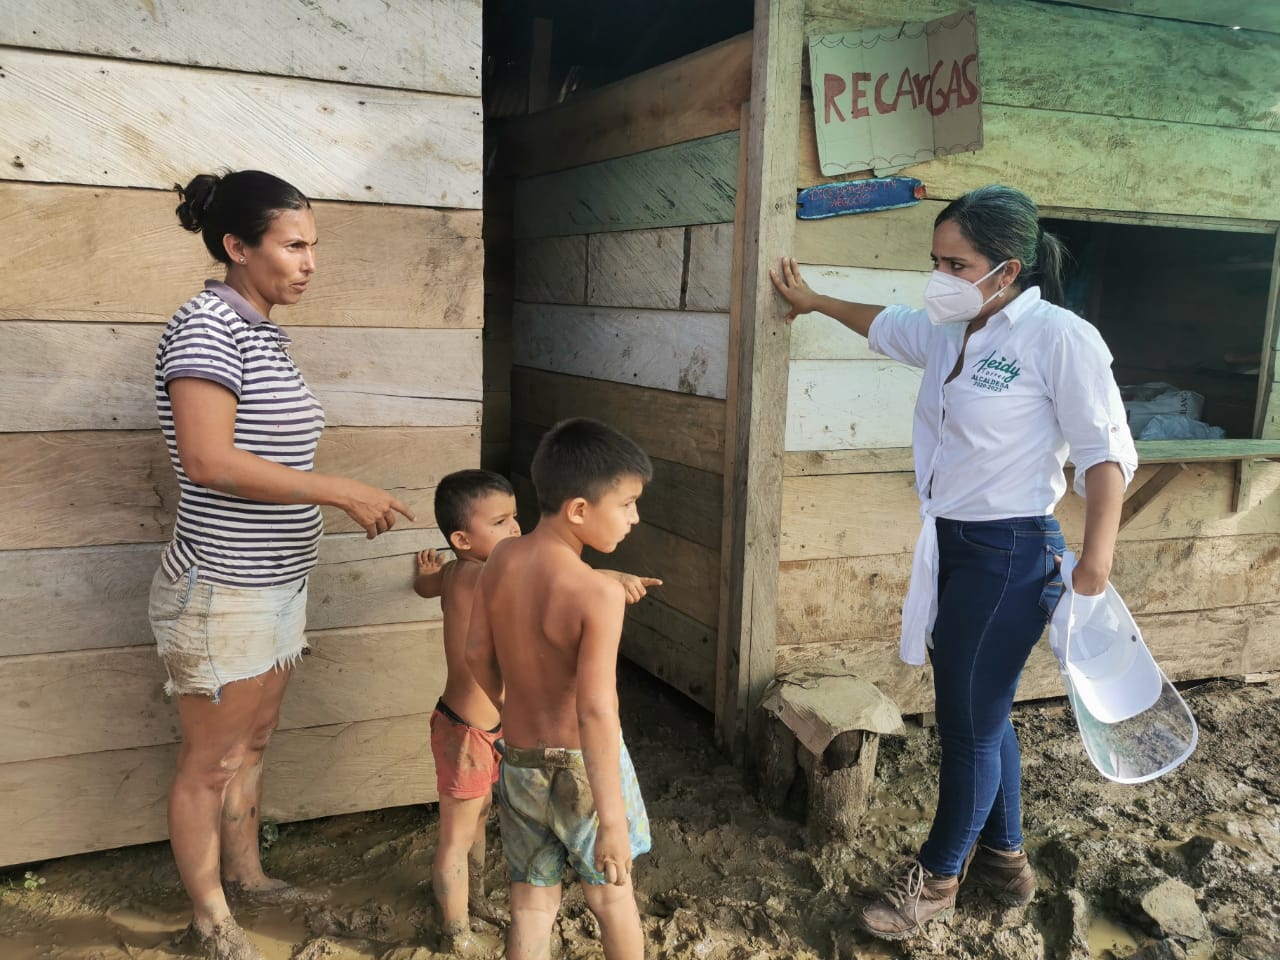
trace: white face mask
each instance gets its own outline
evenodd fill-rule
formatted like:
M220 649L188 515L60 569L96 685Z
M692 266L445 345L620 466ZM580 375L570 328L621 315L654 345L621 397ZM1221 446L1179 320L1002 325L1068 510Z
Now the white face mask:
M936 325L972 320L988 302L1001 294L1003 287L984 301L977 285L1004 267L1008 261L1003 261L975 283L935 269L926 287L924 301L931 322Z

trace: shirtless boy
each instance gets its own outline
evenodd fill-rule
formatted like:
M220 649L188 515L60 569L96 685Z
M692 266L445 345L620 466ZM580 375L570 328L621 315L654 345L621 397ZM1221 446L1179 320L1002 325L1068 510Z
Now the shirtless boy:
M562 873L567 862L582 879L585 899L599 923L606 960L643 960L643 938L631 880L632 858L650 849L649 825L632 765L621 739L615 671L626 600L625 588L615 579L590 568L580 557L584 546L611 553L638 521L636 502L651 474L650 460L632 441L596 420L577 419L560 422L544 436L533 459L532 474L542 515L536 529L526 537L499 545L481 572L465 654L476 680L503 715L505 749L498 786L499 822L512 883L508 960L541 960L549 955L550 935L560 902Z
M441 597L447 679L444 691L430 719L432 753L435 762L440 809L440 834L431 883L440 911L447 949L464 953L470 944L470 912L490 921L503 918L483 895L486 821L498 772L498 755L493 744L501 734L499 710L472 679L464 655L474 591L485 561L498 541L520 535L514 491L506 478L488 471L475 469L455 472L441 479L435 495L435 514L439 528L455 552L456 559L443 563L434 549L419 553L414 589L421 597Z

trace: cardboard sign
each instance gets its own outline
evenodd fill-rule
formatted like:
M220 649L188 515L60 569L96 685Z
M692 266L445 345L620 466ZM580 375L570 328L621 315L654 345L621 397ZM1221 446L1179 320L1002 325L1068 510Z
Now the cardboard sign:
M869 169L881 174L947 154L978 150L983 145L976 13L969 9L934 20L809 38L811 79L821 174L831 176Z

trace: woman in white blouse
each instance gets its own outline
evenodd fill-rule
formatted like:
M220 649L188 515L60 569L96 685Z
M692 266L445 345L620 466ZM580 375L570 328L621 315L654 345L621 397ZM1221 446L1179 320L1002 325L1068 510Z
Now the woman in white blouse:
M1136 467L1136 456L1106 345L1093 326L1061 306L1063 246L1041 228L1035 203L1014 188L993 185L973 191L947 205L935 221L925 310L854 303L816 294L803 280L793 259L784 259L771 280L792 308L787 320L814 310L825 313L867 338L872 350L924 370L913 424L913 454L923 522L903 611L902 660L913 665L932 660L941 757L938 806L928 838L888 890L862 911L860 924L877 938L902 939L952 912L961 880L987 889L1000 902L1023 905L1034 897L1035 877L1021 844L1020 753L1009 715L1021 670L1062 591L1059 567L1064 541L1052 511L1066 491L1064 465L1069 455L1075 469L1075 488L1087 501L1084 542L1071 586L1080 595L1102 594L1110 574L1124 491Z

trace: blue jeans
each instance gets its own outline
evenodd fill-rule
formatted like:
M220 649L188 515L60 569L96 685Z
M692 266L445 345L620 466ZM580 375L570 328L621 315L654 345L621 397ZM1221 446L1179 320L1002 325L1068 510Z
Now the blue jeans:
M995 850L1014 851L1022 846L1020 803L1020 753L1010 714L1020 673L1063 590L1056 562L1066 547L1057 521L1050 516L978 522L937 519L939 551L938 606L931 654L941 755L938 805L931 831L918 856L925 869L942 876L956 875L975 840Z

